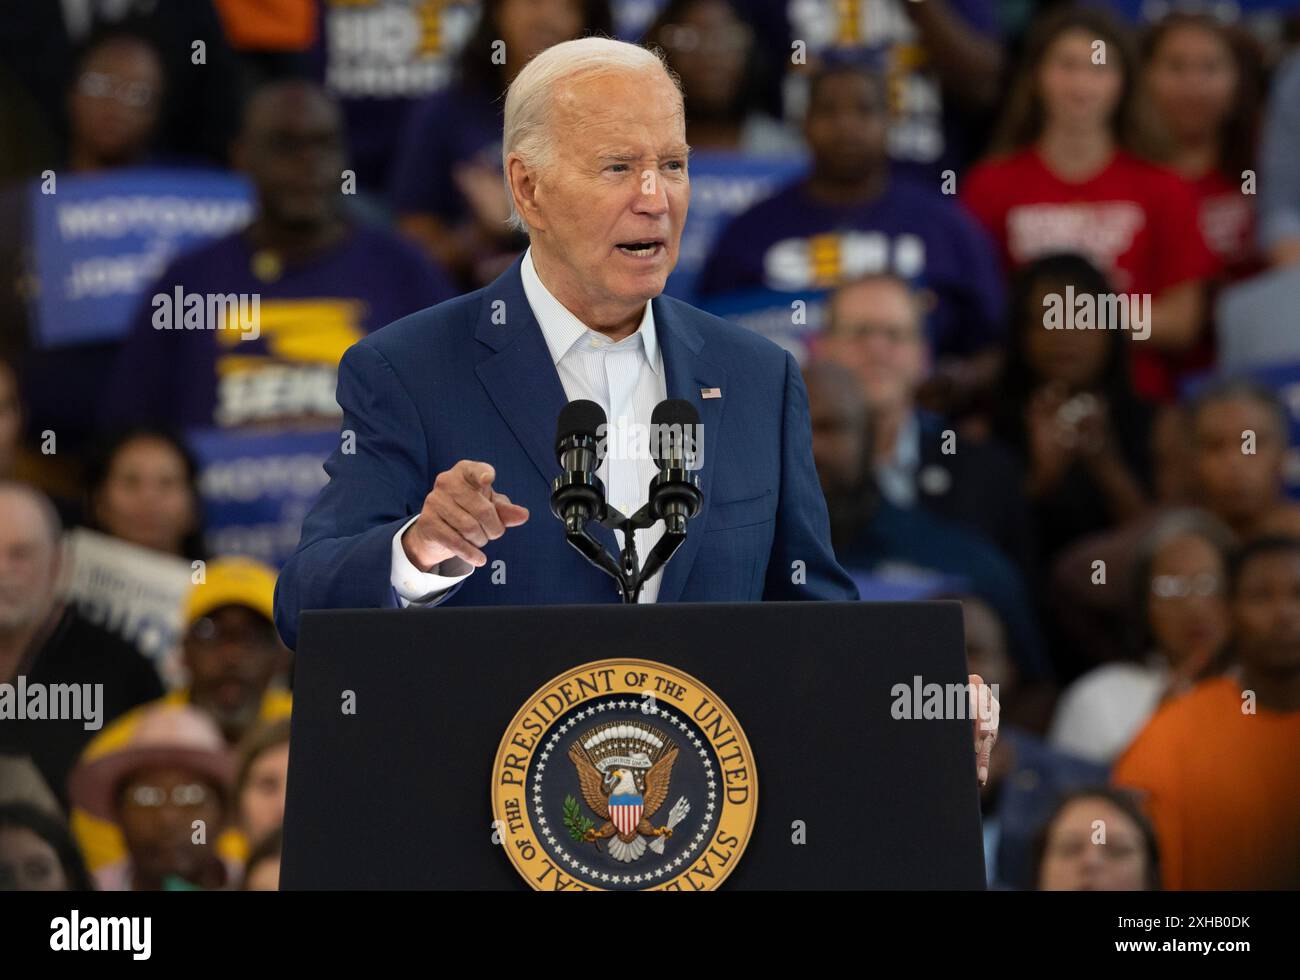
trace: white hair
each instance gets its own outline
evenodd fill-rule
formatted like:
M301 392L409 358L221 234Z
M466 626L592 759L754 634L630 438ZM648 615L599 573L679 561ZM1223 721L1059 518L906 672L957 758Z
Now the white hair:
M619 72L661 72L672 81L680 94L680 85L658 52L635 44L603 37L585 37L560 43L544 50L527 63L510 85L505 99L502 156L507 196L510 206L509 227L526 233L530 230L516 208L509 178L508 156L515 152L529 167L544 170L552 164L554 153L554 137L551 119L554 92L559 83L580 76L604 75Z

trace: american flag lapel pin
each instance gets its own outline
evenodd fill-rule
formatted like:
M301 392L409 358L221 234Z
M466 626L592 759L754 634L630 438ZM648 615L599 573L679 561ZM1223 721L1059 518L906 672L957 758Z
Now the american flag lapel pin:
M703 399L718 399L722 397L721 389L717 387L712 387L708 388L700 388L700 394Z

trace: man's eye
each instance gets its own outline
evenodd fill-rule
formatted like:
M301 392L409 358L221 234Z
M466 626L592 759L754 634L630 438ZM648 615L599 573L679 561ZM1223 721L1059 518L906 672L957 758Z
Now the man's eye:
M628 164L612 164L608 169L612 171L623 172L628 169Z

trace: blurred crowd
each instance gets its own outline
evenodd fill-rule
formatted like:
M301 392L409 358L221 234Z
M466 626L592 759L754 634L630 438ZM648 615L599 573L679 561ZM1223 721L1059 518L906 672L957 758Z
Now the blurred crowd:
M390 321L492 281L528 243L508 226L500 157L502 93L532 55L563 40L595 32L657 46L684 90L694 192L674 295L767 333L803 364L816 458L837 555L867 600L960 600L970 669L998 687L1003 726L982 800L989 885L1017 889L1244 889L1300 887L1300 145L1300 1L890 0L0 0L0 684L104 684L103 723L0 720L0 888L275 889L289 750L292 660L271 623L276 564L294 544L302 502L251 516L239 508L276 479L309 501L338 428L335 367L347 346ZM255 331L189 329L182 312L186 295L256 297ZM100 252L85 252L76 221L97 229ZM862 637L865 656L889 638Z

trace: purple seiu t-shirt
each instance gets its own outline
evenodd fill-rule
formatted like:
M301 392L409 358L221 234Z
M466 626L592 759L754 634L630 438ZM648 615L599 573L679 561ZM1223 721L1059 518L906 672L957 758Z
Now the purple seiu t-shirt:
M455 61L479 18L478 0L450 0L438 3L416 3L411 0L319 0L318 39L308 58L312 73L338 99L344 115L350 168L355 169L360 187L379 194L388 190L399 141L411 112L422 100L451 85Z
M110 422L163 424L180 429L216 426L224 428L307 422L329 425L340 417L334 395L338 362L346 349L374 329L455 295L446 277L412 245L385 230L354 225L342 240L307 261L282 265L258 256L242 232L218 240L177 258L147 292L116 368L104 409ZM234 297L238 307L221 307L209 297ZM203 297L201 310L189 299Z
M857 276L886 272L896 274L914 286L932 291L937 301L927 320L927 334L935 354L970 354L1000 340L1003 332L1005 289L993 242L957 201L895 176L875 200L855 207L830 206L811 199L801 178L734 219L718 238L697 283L697 294L703 298L762 288L790 294L819 294Z

